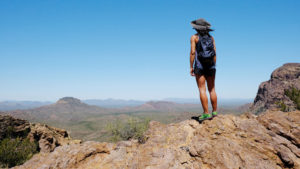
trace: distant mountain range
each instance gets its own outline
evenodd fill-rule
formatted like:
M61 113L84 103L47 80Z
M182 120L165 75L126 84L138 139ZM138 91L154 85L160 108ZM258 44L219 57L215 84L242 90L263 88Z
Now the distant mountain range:
M34 121L78 121L87 118L100 115L117 114L124 113L147 112L179 112L193 109L198 109L201 107L197 104L181 104L173 102L163 101L151 101L143 103L141 101L138 106L136 100L132 102L128 101L127 104L131 103L131 106L115 108L108 108L92 105L87 104L76 98L70 97L65 97L60 99L55 103L47 105L40 106L40 107L21 110L16 110L6 111L5 113L16 117ZM132 106L134 102L137 106Z
M32 121L57 122L76 122L80 121L84 119L88 119L93 118L100 115L133 114L146 112L155 113L157 112L164 113L195 112L201 111L201 104L184 103L185 102L184 99L173 99L179 102L184 102L182 103L178 103L169 101L150 101L146 102L131 100L127 101L121 100L114 100L112 99L101 102L101 100L87 100L84 102L76 98L70 97L65 97L60 99L56 102L48 105L43 105L39 107L21 110L22 109L5 111L5 114L9 114L15 117L24 119ZM112 106L113 104L122 106L112 108L97 106L100 105ZM243 102L240 101L238 106L241 106ZM219 110L222 109L219 105ZM189 103L192 100L188 100Z
M123 106L116 107L104 107L98 106L87 104L85 102L73 97L64 97L53 103L34 108L19 110L0 111L0 114L7 114L17 118L28 120L31 122L36 122L45 123L49 125L66 129L76 138L83 138L86 140L104 140L108 138L105 127L112 122L117 122L118 119L123 122L131 118L145 119L146 118L159 121L164 123L168 123L187 119L202 112L201 104L197 103L196 104L188 103L178 103L170 101L150 101L146 102L128 101L120 101L117 103L121 104L124 103ZM242 113L236 109L237 105L225 107L219 106L218 110L223 113ZM93 100L94 104L101 103L101 101ZM114 103L112 98L110 103ZM107 101L105 105L109 105ZM124 106L129 105L131 106Z
M98 106L108 108L117 108L130 107L139 106L144 104L148 101L137 100L133 100L113 99L86 99L88 100L83 100L80 102L90 105ZM39 107L46 105L54 104L54 102L46 101L47 102L35 101L2 101L4 102L0 102L0 111L7 111L16 110L31 109ZM253 101L253 99L219 99L219 105L224 106L238 106L249 103ZM165 98L167 99L153 101L153 102L164 101L177 103L186 104L198 104L200 103L199 99L187 98Z
M21 118L34 121L77 121L83 118L94 115L95 114L102 114L110 112L105 108L89 105L82 102L78 99L71 97L65 97L60 99L55 103L48 105L44 105L40 107L29 109L22 110L6 111L5 113L9 114L15 117Z
M218 104L221 106L239 106L245 104L254 102L252 98L220 98L222 99L218 99ZM167 101L173 102L180 103L199 104L200 104L200 100L195 98L167 98L162 100Z
M27 109L39 107L44 105L48 105L54 102L48 102L50 101L45 102L37 101L2 101L4 102L0 102L0 110L3 111L12 110L23 109Z
M90 105L94 105L104 107L112 108L116 108L130 106L136 106L141 105L145 103L145 101L134 100L130 100L114 99L86 99L88 100L83 100L83 102Z

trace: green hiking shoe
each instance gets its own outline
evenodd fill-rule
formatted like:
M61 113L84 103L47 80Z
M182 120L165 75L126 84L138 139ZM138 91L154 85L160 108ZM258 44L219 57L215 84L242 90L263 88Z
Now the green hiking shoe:
M200 122L205 121L203 120L208 120L212 119L212 115L211 114L207 114L203 113L202 115L198 117Z
M219 112L215 111L213 112L212 113L213 118L214 117L218 115L218 113Z

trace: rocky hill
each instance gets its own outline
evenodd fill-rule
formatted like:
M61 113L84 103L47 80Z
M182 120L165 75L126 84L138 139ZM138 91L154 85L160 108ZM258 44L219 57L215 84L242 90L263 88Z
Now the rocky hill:
M291 111L295 110L295 104L290 98L285 95L285 90L288 90L292 88L296 88L296 89L300 90L300 63L287 63L273 71L271 75L271 79L268 81L261 83L258 90L256 98L255 98L253 106L251 108L252 111L256 113L260 113L266 110L274 110L279 109L279 105L283 105L287 107L286 110Z
M78 99L71 97L66 97L59 99L56 103L39 107L38 108L23 110L9 111L4 113L12 116L18 118L20 118L32 121L40 121L44 122L55 121L60 122L73 121L77 121L81 119L85 118L88 116L92 116L96 114L101 114L110 113L109 109L89 105L82 102Z
M194 120L186 120L179 123L174 123L166 125L155 121L151 121L149 130L146 133L147 140L143 143L138 143L138 140L122 141L117 143L95 142L88 141L80 144L70 144L57 147L53 152L43 152L38 154L21 166L15 167L19 169L46 168L128 168L218 168L222 169L237 168L263 168L267 169L282 168L300 168L300 111L290 112L286 113L279 111L273 112L269 111L257 116L250 114L245 114L241 116L227 115L221 115L209 121L206 121L201 124Z

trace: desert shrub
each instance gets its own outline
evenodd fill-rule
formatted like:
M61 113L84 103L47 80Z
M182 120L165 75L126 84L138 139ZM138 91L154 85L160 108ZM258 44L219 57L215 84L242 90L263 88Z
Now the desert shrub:
M33 154L37 152L38 147L37 143L33 142L31 142L28 138L24 139L23 139L19 137L15 138L11 138L7 137L0 142L0 166L3 167L11 167L22 164L33 156Z
M278 102L275 103L279 106L279 107L281 111L286 112L289 110L288 106L282 101Z
M122 140L138 139L141 143L145 141L144 134L144 132L148 129L149 119L145 119L141 120L136 118L130 118L125 122L123 122L119 120L117 120L114 122L108 124L107 127L108 132L111 134L111 138L110 140L114 142Z
M110 140L114 142L121 140L122 140L121 135L121 131L123 128L123 124L120 120L116 120L115 122L108 123L106 127L106 129L109 133L111 135Z
M15 135L13 135L14 131L14 128L11 126L8 126L5 133L5 138L11 138Z
M300 110L300 90L296 89L298 88L293 87L290 89L285 90L285 94L288 98L289 96L289 99L293 101L296 106L296 109Z

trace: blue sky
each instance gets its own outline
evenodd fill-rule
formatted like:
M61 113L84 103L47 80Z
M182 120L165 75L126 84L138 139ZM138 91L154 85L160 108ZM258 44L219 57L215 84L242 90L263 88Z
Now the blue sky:
M269 79L272 71L283 64L289 62L300 62L300 1L294 0L262 0L228 1L215 0L195 1L181 0L163 1L159 0L143 1L116 0L106 1L87 0L83 1L71 0L1 0L0 5L0 57L1 61L0 74L1 79L0 88L0 100L47 100L54 101L61 97L72 96L82 99L102 99L111 98L148 100L174 97L181 98L197 98L198 94L195 79L189 75L189 62L190 38L194 31L190 25L190 21L202 17L209 21L215 30L212 34L215 38L217 51L216 89L219 98L254 98L260 83Z

